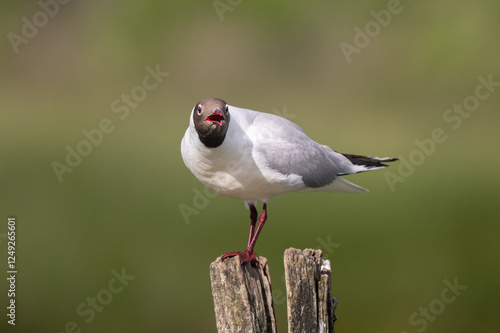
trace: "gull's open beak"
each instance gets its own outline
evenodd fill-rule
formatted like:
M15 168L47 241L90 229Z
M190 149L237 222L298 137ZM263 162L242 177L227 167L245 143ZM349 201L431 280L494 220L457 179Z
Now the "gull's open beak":
M217 124L221 126L224 119L224 118L222 114L219 110L216 110L215 112L210 115L206 118L206 121L210 121L215 124Z

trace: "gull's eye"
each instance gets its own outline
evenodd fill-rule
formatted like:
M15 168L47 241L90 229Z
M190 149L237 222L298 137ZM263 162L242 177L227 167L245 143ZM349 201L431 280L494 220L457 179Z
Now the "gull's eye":
M200 115L201 115L202 111L202 109L200 105L199 104L196 108L197 114Z
M226 110L224 110L226 115L230 114L229 113L228 105L226 103L225 109Z

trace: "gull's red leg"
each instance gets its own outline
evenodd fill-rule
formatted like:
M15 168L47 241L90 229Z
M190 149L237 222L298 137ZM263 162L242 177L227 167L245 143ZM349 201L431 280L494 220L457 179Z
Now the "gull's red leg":
M248 262L256 264L255 252L253 250L258 236L262 229L265 222L267 218L266 203L264 203L262 213L258 219L260 223L257 225L257 229L255 232L255 228L257 220L257 211L254 205L252 203L249 207L251 212L250 216L251 220L251 224L250 228L249 237L246 250L244 252L238 251L234 251L226 253L221 256L222 260L234 256L239 256L241 264Z
M254 234L252 239L249 243L246 251L248 251L253 254L253 249L257 240L258 237L267 219L267 204L263 202L263 207L261 215L259 217L259 222L257 226L257 229Z
M249 247L254 235L257 218L257 213L256 207L252 204L249 205L250 210L250 214L251 224L250 228L248 241L247 245L247 249Z

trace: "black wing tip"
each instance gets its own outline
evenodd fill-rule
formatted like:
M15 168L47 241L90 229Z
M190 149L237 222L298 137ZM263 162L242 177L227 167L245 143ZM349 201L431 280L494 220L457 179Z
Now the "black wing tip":
M387 167L388 165L381 162L391 162L400 160L397 158L387 157L383 158L366 156L362 155L348 154L341 154L351 161L351 163L355 164L356 165L361 165L365 166L369 168L372 167L372 168L381 167Z

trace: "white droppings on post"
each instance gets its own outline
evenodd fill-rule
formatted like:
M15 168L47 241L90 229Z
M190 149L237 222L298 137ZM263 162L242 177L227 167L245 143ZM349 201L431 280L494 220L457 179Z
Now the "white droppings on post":
M321 269L321 271L325 270L327 271L331 271L331 265L329 260L328 259L324 259L322 262Z

